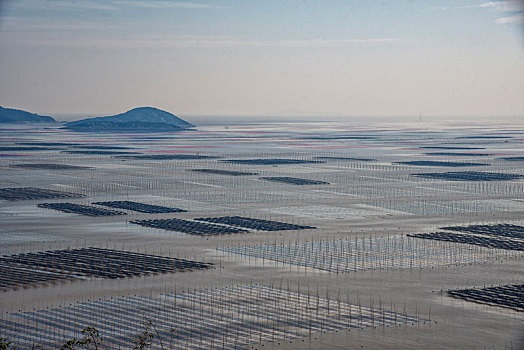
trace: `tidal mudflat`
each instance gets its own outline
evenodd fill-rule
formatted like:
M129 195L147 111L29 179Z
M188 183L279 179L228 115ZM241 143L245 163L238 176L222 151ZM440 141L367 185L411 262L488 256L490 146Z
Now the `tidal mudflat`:
M523 164L524 132L513 123L479 123L474 129L458 124L376 124L334 123L287 123L216 126L199 126L197 130L159 133L83 133L56 128L38 129L23 127L0 130L0 240L1 334L26 349L37 343L49 348L79 335L86 326L96 327L109 347L126 349L150 321L159 329L152 342L156 349L171 343L174 348L319 349L353 348L378 349L449 349L520 349L523 334L522 287L524 280L524 169Z

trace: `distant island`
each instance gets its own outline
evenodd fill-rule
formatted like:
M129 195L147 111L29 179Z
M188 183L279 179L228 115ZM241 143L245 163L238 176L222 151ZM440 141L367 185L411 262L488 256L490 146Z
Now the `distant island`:
M53 123L57 121L49 116L43 116L25 111L16 109L6 108L0 106L0 123Z
M101 117L88 118L72 122L66 124L64 128L79 131L109 131L113 132L118 131L175 131L184 130L195 126L187 122L168 112L152 107L139 107L117 115Z

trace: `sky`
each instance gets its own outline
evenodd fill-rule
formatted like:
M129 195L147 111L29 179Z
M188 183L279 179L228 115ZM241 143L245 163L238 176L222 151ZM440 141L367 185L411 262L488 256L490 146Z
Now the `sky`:
M475 0L190 0L0 0L0 105L48 115L66 114L107 115L119 113L138 106L153 106L180 115L238 116L247 120L252 116L296 116L315 115L324 117L383 116L394 118L406 116L513 117L524 117L524 0L493 1Z

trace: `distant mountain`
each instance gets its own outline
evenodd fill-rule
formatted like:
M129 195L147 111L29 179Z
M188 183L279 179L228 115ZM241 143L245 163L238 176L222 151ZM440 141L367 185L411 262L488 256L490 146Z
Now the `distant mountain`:
M139 107L118 115L102 117L88 118L72 122L66 124L64 128L82 131L123 131L136 130L159 131L173 131L187 129L195 126L183 120L168 112L152 107Z
M49 116L43 116L25 111L16 109L4 108L0 106L0 123L53 123L57 120Z

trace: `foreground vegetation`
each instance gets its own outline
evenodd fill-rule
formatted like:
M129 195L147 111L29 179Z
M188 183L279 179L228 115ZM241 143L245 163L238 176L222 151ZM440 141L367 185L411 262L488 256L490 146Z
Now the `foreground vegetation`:
M61 350L85 349L98 350L109 350L110 348L104 341L98 330L93 327L87 327L82 330L82 338L78 339L74 338L63 343L60 347ZM151 320L146 318L144 326L141 332L135 337L134 341L133 350L141 350L150 348L155 337L158 341L161 349L171 349L172 342L175 331L174 329L170 329L171 338L168 344L164 344L155 325ZM7 338L0 336L0 350L19 350L18 346ZM44 349L41 345L33 344L31 349Z

